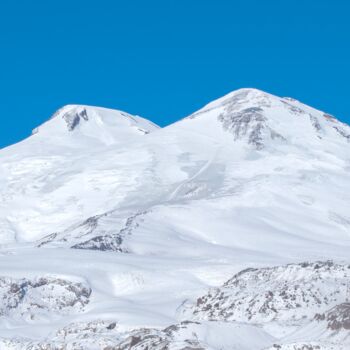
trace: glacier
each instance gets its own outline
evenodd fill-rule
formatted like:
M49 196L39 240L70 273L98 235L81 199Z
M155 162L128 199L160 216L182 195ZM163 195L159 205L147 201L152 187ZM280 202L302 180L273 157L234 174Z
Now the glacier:
M334 117L291 98L275 96L256 89L246 88L232 92L173 124L162 128L143 118L120 111L97 107L77 105L64 106L23 141L0 150L0 349L53 350L192 349L231 350L344 350L350 348L350 127Z

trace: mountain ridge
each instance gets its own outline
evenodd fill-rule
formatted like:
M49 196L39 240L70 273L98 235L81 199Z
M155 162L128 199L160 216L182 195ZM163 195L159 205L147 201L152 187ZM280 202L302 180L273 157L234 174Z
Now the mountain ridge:
M257 147L262 149L261 136L263 132L270 133L270 138L275 138L284 141L283 135L268 125L272 117L271 113L263 114L265 108L279 109L279 113L287 115L289 113L283 113L283 106L288 110L290 115L303 115L308 117L312 126L321 138L325 130L330 128L325 126L325 120L331 125L331 129L338 135L350 142L350 126L338 120L331 115L317 110L290 97L279 97L254 88L243 88L233 91L207 104L187 117L161 128L149 120L115 109L85 105L68 104L58 109L49 120L32 130L32 136L47 130L48 136L52 137L56 132L62 138L62 128L71 132L86 127L89 123L94 122L93 128L98 131L102 125L105 131L96 137L103 143L110 144L115 143L117 130L107 131L116 128L119 120L121 123L118 127L122 128L129 122L130 128L134 127L136 132L147 134L158 129L172 128L185 120L197 118L201 115L207 114L211 111L221 109L218 118L225 129L235 134L236 139L239 139L242 133L242 127L232 126L232 119L241 119L241 124L245 122L246 126L255 122L255 127L251 133L251 143ZM92 130L87 130L87 136L93 136ZM62 126L57 120L65 121ZM289 124L294 122L290 117ZM234 115L235 110L237 115Z

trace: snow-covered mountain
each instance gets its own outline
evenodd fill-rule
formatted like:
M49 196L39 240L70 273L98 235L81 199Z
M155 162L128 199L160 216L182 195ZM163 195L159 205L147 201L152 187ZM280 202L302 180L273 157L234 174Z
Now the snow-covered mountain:
M212 102L193 114L165 128L160 128L145 119L122 112L96 107L71 105L62 108L48 121L34 130L28 139L0 151L0 349L241 349L278 349L283 350L316 349L345 349L350 346L349 314L350 282L350 127L331 116L290 98L282 98L254 89L240 89Z

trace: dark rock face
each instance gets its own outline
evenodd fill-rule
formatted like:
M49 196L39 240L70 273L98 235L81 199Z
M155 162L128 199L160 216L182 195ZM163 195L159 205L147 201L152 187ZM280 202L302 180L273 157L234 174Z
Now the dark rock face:
M79 230L83 236L84 236L88 235L92 233L97 229L98 223L101 218L108 214L104 214L100 215L97 215L89 218L85 220L81 223L70 228L63 232L56 232L48 235L41 239L38 244L38 247L42 247L49 244L53 242L65 242L69 240L69 232L75 230Z
M333 116L325 113L324 115L323 115L327 122L331 123L331 124L333 128L340 136L344 138L349 142L350 142L350 129L348 125L343 123L338 120Z
M122 247L125 237L132 234L132 231L138 227L139 225L137 221L138 217L139 217L147 213L145 212L140 212L132 216L127 219L124 227L120 231L113 233L108 233L100 235L86 241L74 245L70 248L79 249L86 249L106 251L127 252L127 250ZM92 228L91 232L95 230L98 226L96 222L92 223Z
M27 315L31 318L35 317L36 313L50 312L55 313L66 313L73 309L80 310L89 302L91 291L89 287L78 282L73 282L59 278L47 277L41 277L33 279L21 278L23 279L16 279L8 277L0 277L0 315L5 316L18 314L21 315Z
M91 239L87 241L73 245L71 248L76 249L85 249L96 250L105 251L126 252L121 247L123 241L122 237L118 234L114 236L98 236Z
M268 119L264 114L264 108L271 108L271 102L270 97L266 94L255 90L247 89L248 90L243 90L223 102L224 110L218 117L218 121L222 123L225 130L233 134L235 140L240 140L246 138L248 143L253 146L258 150L264 148L265 144L264 143L265 139L280 139L281 141L285 141L284 137L274 130L268 125ZM250 97L254 100L255 106L243 108L247 101Z
M317 133L318 131L318 133L322 131L322 128L320 124L318 119L314 116L312 116L311 114L309 115L311 123L314 128Z
M79 124L81 121L82 120L88 121L88 115L86 109L78 110L76 110L72 109L74 110L65 113L62 117L65 121L67 125L67 127L69 131L73 131Z
M287 100L286 102L286 98L285 98L281 100L281 101L288 110L293 114L299 116L297 115L301 115L305 114L305 111L300 108L296 106L291 103L287 102L287 101L295 102L294 101L296 100L291 100L287 98Z
M334 123L338 123L338 120L333 116L327 113L324 113L323 115L325 119L329 121Z
M170 326L162 330L150 329L145 328L134 331L124 340L121 343L114 347L108 347L103 350L147 350L145 349L154 350L166 350L175 348L179 350L204 350L207 348L198 341L195 333L192 333L192 338L178 339L177 337L179 332L195 323L186 321L179 324Z
M234 111L229 106L224 112L218 116L218 120L223 124L224 129L232 133L235 140L240 140L247 136L248 144L253 145L257 149L262 149L264 146L264 137L268 137L272 139L278 138L284 141L284 137L269 127L267 123L268 119L264 116L262 107L251 107L238 111Z
M41 247L56 243L75 249L85 249L105 251L113 251L117 252L128 253L128 249L124 245L125 241L139 225L139 221L148 211L143 212L139 212L126 218L125 225L118 229L106 229L103 225L102 221L109 218L114 213L111 212L91 217L79 224L73 226L62 232L50 234L39 241L37 246ZM78 241L76 244L68 243L74 241Z
M98 234L98 235L90 239L74 245L70 248L77 249L86 249L106 251L110 250L111 251L123 252L121 245L123 242L123 240L119 233L111 234L104 234L100 231L103 234ZM98 228L99 220L106 215L100 215L89 218L82 223L80 227L84 227L85 232L84 235L89 235L97 233L99 231Z
M349 133L345 130L346 129L339 126L335 126L333 127L337 132L337 133L346 139L347 139L348 142L350 142L350 133Z
M350 266L337 264L330 261L322 262L295 264L269 268L249 269L242 271L226 282L222 287L211 290L205 295L198 299L192 310L196 319L239 321L242 322L263 323L276 320L277 321L293 322L307 319L311 320L318 311L324 311L335 305L345 301L350 297Z
M338 305L333 308L325 313L321 314L316 314L315 320L320 321L326 321L328 329L333 331L346 330L350 330L350 303L346 302Z

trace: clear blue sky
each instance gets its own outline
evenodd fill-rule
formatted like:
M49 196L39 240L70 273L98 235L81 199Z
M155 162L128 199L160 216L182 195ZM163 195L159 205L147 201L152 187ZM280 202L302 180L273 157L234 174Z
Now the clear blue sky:
M0 147L13 143L29 135L31 129L45 121L60 106L70 103L97 105L120 109L146 117L161 125L166 125L187 115L213 99L240 87L256 87L281 96L291 96L335 115L344 122L350 122L350 1L344 0L142 0L56 0L0 0L0 119Z

